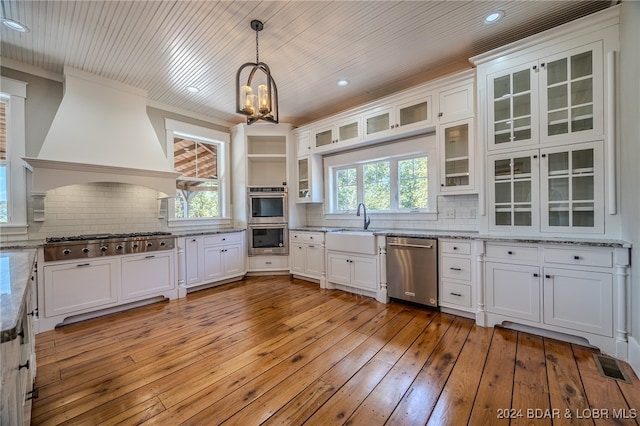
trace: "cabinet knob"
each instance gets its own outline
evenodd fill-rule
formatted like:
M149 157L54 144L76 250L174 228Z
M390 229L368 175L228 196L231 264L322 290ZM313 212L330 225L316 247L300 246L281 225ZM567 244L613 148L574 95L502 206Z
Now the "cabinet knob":
M508 251L507 254L509 255L513 255L514 254L513 251Z
M533 65L532 68L534 71L537 70L537 65Z
M454 245L453 250L458 250L458 248L459 247L455 246Z
M226 238L222 238L222 241L226 241Z
M438 114L438 117L442 117L443 115L442 111L441 113L440 111Z
M537 277L535 278L539 277L539 274L538 273L534 273L533 276L533 277Z
M552 276L547 274L546 273L545 278L550 279L552 278Z
M577 255L575 255L574 258L574 260L580 260L581 258L581 256Z
M63 252L64 255L68 255L71 254L71 250L69 249L64 249Z
M23 369L24 368L29 369L30 363L28 359L25 364L19 365L19 370Z

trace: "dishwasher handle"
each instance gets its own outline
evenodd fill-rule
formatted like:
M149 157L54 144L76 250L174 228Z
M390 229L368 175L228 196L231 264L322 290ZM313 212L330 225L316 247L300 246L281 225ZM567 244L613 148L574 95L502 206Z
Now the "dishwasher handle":
M414 244L398 243L389 243L386 245L390 246L399 247L418 248L430 249L433 248L433 245L418 245Z

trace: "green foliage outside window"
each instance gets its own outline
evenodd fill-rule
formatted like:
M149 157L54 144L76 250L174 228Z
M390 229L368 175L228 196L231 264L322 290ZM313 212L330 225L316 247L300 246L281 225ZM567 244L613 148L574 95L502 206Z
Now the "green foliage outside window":
M384 161L364 165L364 202L369 210L389 210L391 200L390 177L390 165L389 161Z
M428 207L428 162L427 157L421 157L405 160L398 161L399 188L399 209L414 209L418 208L425 209Z
M341 211L350 210L355 210L357 206L357 172L356 168L350 168L348 169L338 170L336 174L337 186L337 209Z

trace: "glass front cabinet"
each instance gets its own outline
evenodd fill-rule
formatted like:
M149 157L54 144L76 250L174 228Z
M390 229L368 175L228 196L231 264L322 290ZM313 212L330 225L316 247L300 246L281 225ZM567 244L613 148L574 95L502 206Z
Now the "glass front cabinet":
M327 151L331 149L336 148L335 144L346 144L358 141L362 138L361 118L359 115L334 123L330 123L325 126L317 127L313 132L313 140L314 152L318 152Z
M400 100L393 105L374 109L368 112L363 115L364 126L364 138L370 138L385 137L398 132L402 132L425 128L433 124L432 99L431 95L420 94L416 96L402 100Z
M563 143L596 140L602 133L604 119L603 102L603 76L602 41L566 51L534 61L528 62L487 76L488 107L487 111L488 125L488 149L492 150L522 146L532 144L558 142Z
M456 193L475 192L475 173L474 166L475 162L474 149L474 119L467 119L439 126L438 134L441 157L441 172L440 193Z
M527 232L536 231L555 233L604 233L604 184L602 141L589 143L584 143L504 154L489 155L488 170L490 174L489 206L490 230L518 230Z

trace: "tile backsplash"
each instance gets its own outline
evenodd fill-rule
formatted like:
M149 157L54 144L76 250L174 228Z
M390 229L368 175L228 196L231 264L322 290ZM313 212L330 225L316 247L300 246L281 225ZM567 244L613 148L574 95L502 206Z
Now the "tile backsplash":
M438 220L416 220L406 215L396 218L387 216L376 218L375 213L372 217L371 224L371 229L417 229L463 231L478 231L479 227L478 220L478 195L438 196ZM319 204L308 204L306 212L306 225L313 227L351 227L356 228L361 227L363 218L354 215L348 219L333 220L324 216L323 205Z

